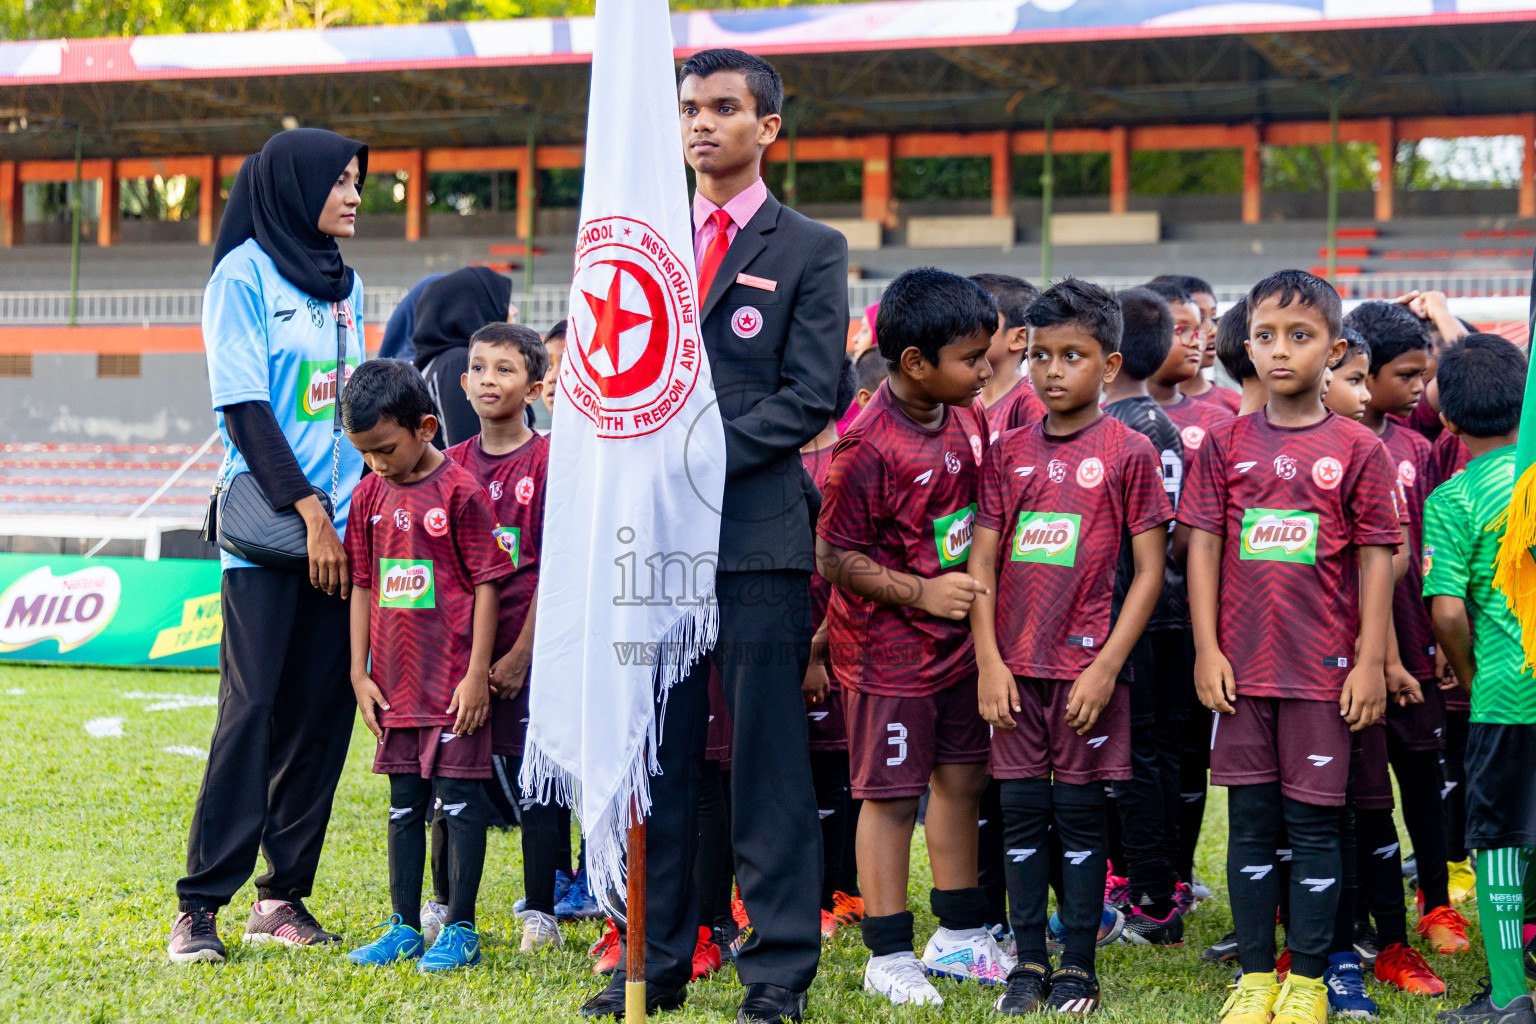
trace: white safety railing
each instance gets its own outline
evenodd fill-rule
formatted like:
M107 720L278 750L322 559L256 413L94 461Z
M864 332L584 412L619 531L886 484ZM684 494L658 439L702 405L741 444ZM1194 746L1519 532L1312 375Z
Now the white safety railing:
M1341 275L1336 285L1345 299L1390 299L1413 290L1441 291L1451 298L1518 296L1530 294L1531 274L1524 270L1468 270L1458 271L1395 272ZM79 292L77 322L83 325L179 325L200 323L202 308L201 289L160 289L156 290L96 290ZM0 327L65 325L69 322L70 299L67 291L0 292ZM568 285L538 285L530 292L514 292L512 301L519 311L518 320L543 332L567 314ZM383 325L408 289L380 286L365 290L364 320L371 325ZM848 294L850 309L855 317L880 297L888 281L849 281ZM1233 301L1245 295L1252 282L1215 285L1219 301ZM1100 276L1090 278L1105 287L1124 288L1144 282L1142 277Z

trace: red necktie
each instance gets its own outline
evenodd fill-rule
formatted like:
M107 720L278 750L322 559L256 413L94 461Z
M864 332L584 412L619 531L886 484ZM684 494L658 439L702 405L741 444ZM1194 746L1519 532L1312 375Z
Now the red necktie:
M731 222L731 216L723 209L717 209L709 217L715 228L715 232L704 254L700 269L698 287L699 303L701 307L709 294L711 285L727 251L730 243L727 229Z

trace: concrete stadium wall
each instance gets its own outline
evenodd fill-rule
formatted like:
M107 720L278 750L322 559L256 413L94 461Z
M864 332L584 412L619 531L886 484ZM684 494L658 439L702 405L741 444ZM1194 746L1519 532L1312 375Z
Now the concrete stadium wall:
M95 354L38 354L33 356L33 375L29 378L0 378L0 438L12 442L68 442L114 444L159 443L201 443L215 427L203 354L149 354L142 356L142 375L138 378L98 378Z

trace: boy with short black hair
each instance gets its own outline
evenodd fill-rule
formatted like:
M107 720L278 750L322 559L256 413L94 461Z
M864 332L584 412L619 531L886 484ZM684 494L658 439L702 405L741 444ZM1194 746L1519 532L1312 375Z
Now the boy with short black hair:
M1520 624L1493 581L1493 568L1512 500L1527 361L1511 343L1496 335L1471 334L1442 354L1438 371L1441 413L1446 429L1465 441L1473 457L1464 472L1436 489L1426 502L1424 529L1424 595L1430 602L1435 636L1463 688L1470 691L1471 713L1466 755L1467 845L1476 850L1476 893L1491 981L1466 1005L1438 1015L1446 1024L1534 1024L1536 1017L1522 967L1522 917L1532 884L1529 867L1536 840L1536 804L1531 797L1531 766L1536 763L1536 679L1526 666Z
M861 410L866 407L887 376L887 366L879 348L872 347L865 350L856 357L854 363L856 378L855 402Z
M549 368L548 350L537 332L520 324L494 323L481 328L470 339L467 370L460 382L481 423L480 433L443 453L470 473L484 490L495 514L492 537L513 570L499 584L498 621L489 677L493 693L491 720L492 754L515 762L521 758L527 728L529 693L526 684L531 659L549 441L527 426L523 413L542 397ZM521 952L562 944L554 913L562 809L556 804L529 803L522 808L521 835L525 897L517 916L523 921Z
M1322 978L1329 961L1342 875L1338 810L1345 802L1352 733L1378 720L1385 705L1383 670L1392 588L1392 553L1401 537L1393 474L1383 447L1367 428L1333 414L1320 400L1328 365L1344 352L1339 294L1324 280L1292 269L1264 278L1249 292L1249 355L1271 398L1259 412L1217 426L1197 454L1177 514L1191 530L1187 580L1196 647L1195 680L1203 704L1218 713L1211 750L1212 783L1229 786L1228 880L1243 975L1222 1011L1227 1024L1324 1024L1329 1004ZM1288 941L1291 969L1283 988L1277 984L1274 927L1280 902L1277 839L1283 826L1292 852ZM1298 614L1311 628L1297 632Z
M1343 354L1329 366L1329 372L1323 398L1324 404L1337 415L1359 422L1363 420L1371 395L1367 382L1370 364L1370 349L1364 338L1346 323L1341 334L1346 344Z
M1395 588L1393 610L1394 649L1388 651L1387 678L1389 693L1406 695L1387 702L1388 756L1402 796L1403 813L1418 866L1420 920L1416 929L1437 953L1448 954L1468 950L1467 921L1449 904L1446 823L1441 797L1444 779L1439 760L1447 721L1436 671L1436 647L1428 610L1422 598L1422 540L1424 505L1432 486L1432 445L1409 425L1425 396L1424 376L1430 356L1430 339L1423 322L1400 303L1364 302L1344 319L1369 342L1369 395L1362 421L1380 437L1393 463L1408 519L1407 570ZM1407 946L1406 915L1394 880L1389 894L1384 876L1392 865L1389 861L1362 873L1362 887L1369 892L1374 888L1379 948L1377 979L1423 995L1443 993L1443 981L1424 977L1425 964ZM1362 848L1381 850L1397 841L1396 827L1389 816L1367 814L1358 822Z
M978 803L986 784L987 728L976 712L976 666L966 618L981 587L965 570L971 544L979 471L988 436L985 419L972 405L992 373L985 356L998 322L996 303L979 285L945 271L923 268L900 274L882 296L875 332L889 376L834 452L817 533L818 570L835 586L827 612L832 672L843 687L853 798L864 800L858 825L858 873L867 915L860 925L870 953L864 985L895 1003L940 1004L943 1000L923 972L1001 984L1012 964L983 925L987 907L977 880ZM913 917L906 909L910 843L919 799L932 785L925 823L935 884L929 900L940 924L920 960L914 955Z
M1186 699L1193 659L1182 569L1169 562L1158 601L1129 657L1131 780L1113 787L1121 827L1124 897L1112 896L1125 918L1126 935L1136 944L1169 945L1183 942L1183 910L1174 901L1178 893L1179 731L1189 712ZM1193 303L1181 302L1177 311L1152 288L1130 288L1116 293L1124 324L1120 348L1121 370L1105 388L1103 412L1146 436L1159 456L1163 487L1173 508L1177 505L1183 474L1184 458L1179 430L1148 392L1147 379L1162 368L1173 348L1186 349L1178 338L1199 338L1198 315ZM1123 550L1116 579L1115 604L1122 600L1133 571L1129 550Z
M541 400L548 411L553 411L559 371L564 354L568 321L563 319L551 326L544 336L544 341L547 357L547 369L544 377L545 386L541 395Z
M1246 415L1263 407L1268 399L1269 392L1260 378L1247 349L1250 310L1245 296L1218 319L1215 346L1217 357L1227 372L1240 386L1240 404L1236 415Z
M419 957L421 971L441 971L478 963L481 955L473 914L486 847L483 781L491 776L490 698L487 684L496 629L498 583L513 570L493 538L494 513L475 478L430 444L438 426L425 382L410 364L384 360L365 363L351 378L341 396L343 428L371 471L354 491L354 521L346 542L353 586L351 604L352 685L366 725L379 741L373 771L390 776L389 881L394 914L383 937L348 954L352 963L379 966ZM450 884L449 920L430 949L424 949L420 913L428 815L436 792L447 817L446 854Z
M1027 338L1027 325L1024 318L1029 306L1040 293L1036 287L1020 278L1002 274L984 273L972 275L970 279L988 291L999 304L1000 321L987 356L993 372L980 398L986 411L991 434L989 440L995 440L1002 431L1034 421L1044 415L1045 408L1036 395L1023 365Z
M1099 410L1100 391L1120 370L1121 313L1113 295L1094 284L1068 279L1047 290L1028 310L1030 374L1049 414L1030 426L1003 434L984 462L972 567L981 587L969 614L976 645L981 716L993 727L989 768L1002 787L1010 913L1020 959L995 1007L1009 1016L1044 1010L1087 1016L1101 1004L1094 954L1102 914L1105 859L1105 784L1131 778L1130 694L1119 678L1161 592L1167 522L1172 516L1157 455L1146 438ZM1045 933L1053 828L1061 850L1060 916L1065 933L1061 967L1051 972ZM1128 545L1135 570L1116 618L1113 609L1116 569Z
M1147 286L1165 296L1171 303L1186 301L1195 308L1196 316L1196 327L1202 349L1202 355L1199 370L1180 385L1180 390L1193 399L1217 403L1228 415L1236 415L1240 407L1240 395L1226 387L1219 386L1206 377L1204 372L1217 361L1215 342L1217 323L1216 313L1217 305L1213 287L1204 279L1193 275L1165 274L1154 278ZM1183 299L1174 294L1175 290L1183 293Z

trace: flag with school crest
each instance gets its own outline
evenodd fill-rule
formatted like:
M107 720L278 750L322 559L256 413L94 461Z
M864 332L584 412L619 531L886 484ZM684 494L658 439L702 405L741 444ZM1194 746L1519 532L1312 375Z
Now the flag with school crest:
M666 0L599 0L596 11L584 184L567 339L554 408L531 681L531 714L521 781L527 794L572 805L584 831L592 890L610 909L623 893L625 828L649 806L649 775L658 771L656 702L713 646L719 625L713 585L725 472L725 440L698 322L691 221L681 144L670 24Z

